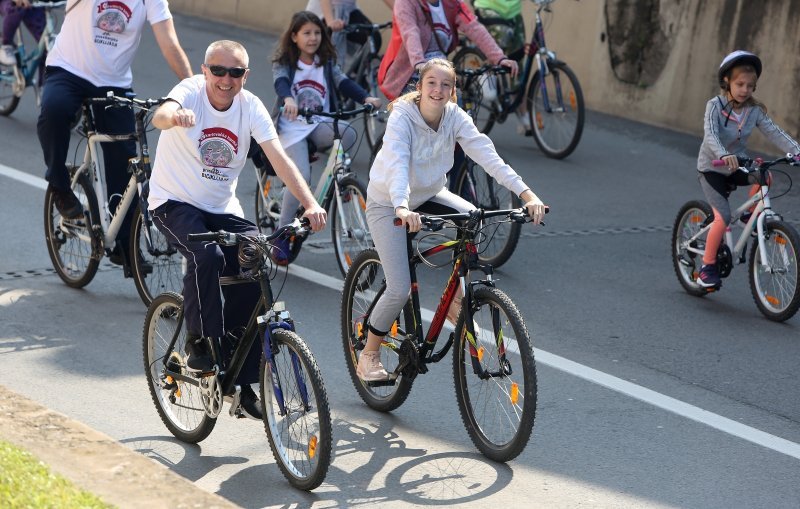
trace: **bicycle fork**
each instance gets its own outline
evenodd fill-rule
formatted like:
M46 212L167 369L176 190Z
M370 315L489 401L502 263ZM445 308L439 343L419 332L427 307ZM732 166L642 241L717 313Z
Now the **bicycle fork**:
M286 405L281 380L275 362L275 356L278 348L272 340L271 332L276 329L282 329L293 332L295 331L294 323L290 316L288 311L282 309L273 311L271 315L267 314L258 317L258 327L263 339L262 347L268 367L272 375L272 388L279 410L279 415L285 416L290 412ZM294 351L290 351L290 355L293 373L298 387L305 411L310 411L311 408L307 386L300 361Z

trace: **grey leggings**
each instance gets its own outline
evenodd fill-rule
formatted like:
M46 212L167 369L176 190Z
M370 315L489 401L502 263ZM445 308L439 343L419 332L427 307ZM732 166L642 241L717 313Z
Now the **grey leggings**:
M394 225L395 213L393 207L381 205L367 198L367 220L371 235L382 264L386 280L386 290L374 307L369 320L370 329L381 337L385 335L409 298L411 285L406 246L406 229ZM416 210L421 213L430 208L436 208L435 214L466 212L475 209L471 203L443 188L441 191Z
M308 143L309 139L319 150L331 147L333 143L333 127L331 122L321 122L316 127L306 138L288 147L284 147L285 151L299 169L306 182L310 184L311 172ZM294 217L300 204L298 200L290 192L285 191L283 197L280 220L280 225L288 224ZM357 137L355 130L346 121L339 121L339 131L342 138L343 149L348 150L355 144Z

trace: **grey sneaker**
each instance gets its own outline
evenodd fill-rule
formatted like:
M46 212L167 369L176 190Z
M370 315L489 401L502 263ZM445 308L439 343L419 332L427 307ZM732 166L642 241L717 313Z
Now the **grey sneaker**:
M2 45L0 48L0 65L9 66L13 66L17 63L15 47L11 45Z

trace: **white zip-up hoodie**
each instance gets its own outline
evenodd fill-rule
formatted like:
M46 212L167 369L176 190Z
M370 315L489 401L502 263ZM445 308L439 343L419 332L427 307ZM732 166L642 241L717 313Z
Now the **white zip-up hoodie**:
M398 100L395 104L388 120L381 150L377 154L370 171L370 177L367 193L369 200L384 206L396 208L403 206L413 211L446 187L446 175L453 165L455 144L459 143L467 155L482 167L502 185L518 195L529 188L515 171L499 157L490 138L479 132L470 116L455 103L449 102L445 108L438 131L431 129L426 123L416 103Z

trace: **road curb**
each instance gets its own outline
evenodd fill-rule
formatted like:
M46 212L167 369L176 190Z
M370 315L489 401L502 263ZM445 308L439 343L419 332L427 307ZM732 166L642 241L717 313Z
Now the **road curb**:
M0 438L26 450L48 465L52 471L68 479L81 488L98 496L106 502L121 508L131 507L166 508L233 508L238 507L220 496L204 491L167 468L123 446L110 437L64 415L46 408L0 385Z

